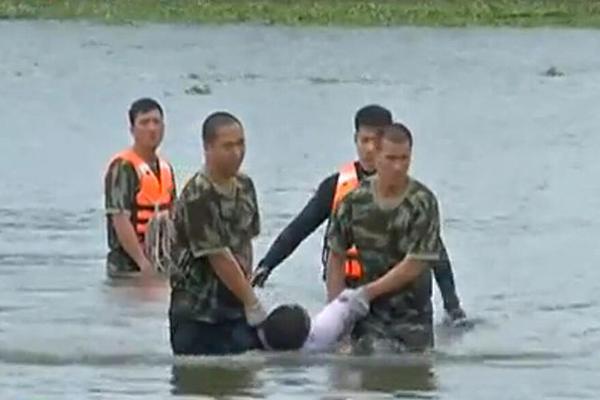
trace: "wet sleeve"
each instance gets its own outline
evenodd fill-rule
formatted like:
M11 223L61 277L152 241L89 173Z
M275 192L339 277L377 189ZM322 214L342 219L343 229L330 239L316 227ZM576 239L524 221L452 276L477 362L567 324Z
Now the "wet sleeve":
M433 194L427 193L422 196L415 208L413 216L413 227L410 234L410 239L407 257L417 260L426 261L438 261L440 254L440 221L437 200Z
M176 199L177 197L177 193L176 178L174 170L172 166L172 165L169 164L169 167L171 171L171 174L173 178L173 185L171 193L172 197L172 199Z
M252 181L250 181L250 196L253 207L254 213L253 211L252 221L249 234L251 238L256 238L260 233L260 215L257 195L255 187Z
M135 196L139 182L135 169L130 163L122 160L116 160L110 166L105 177L105 210L107 215L112 215L124 212L132 212L135 201Z
M298 246L303 241L319 227L329 216L331 212L331 206L337 181L339 174L336 173L323 180L315 193L309 200L305 206L297 216L288 224L275 240L259 264L274 268L289 256Z
M305 352L313 353L331 351L335 350L342 338L350 333L353 326L356 320L351 311L349 303L337 298L328 304L312 319L310 333L302 349Z
M192 199L183 200L181 211L178 217L185 230L189 243L190 250L193 256L197 258L223 251L231 247L224 228L216 205L204 196L197 196Z
M443 242L440 237L440 257L438 261L433 264L433 268L434 276L442 296L444 307L447 310L452 310L460 306L460 302L456 290L456 289L452 267L447 251Z
M345 254L352 244L351 225L351 214L352 210L351 201L352 196L348 195L341 202L336 212L332 215L331 220L327 234L327 243L330 250L338 254Z

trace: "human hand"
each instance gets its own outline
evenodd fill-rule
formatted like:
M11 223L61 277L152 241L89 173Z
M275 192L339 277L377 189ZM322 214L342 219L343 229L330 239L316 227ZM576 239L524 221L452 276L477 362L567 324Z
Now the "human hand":
M250 326L255 327L259 325L267 318L267 314L262 305L257 299L255 302L249 305L245 305L244 310L247 322Z
M337 300L342 302L346 302L349 304L349 308L354 315L359 318L365 317L369 313L370 307L370 303L364 287L361 287L356 289L352 289L348 288L344 290L338 295Z
M273 268L266 266L262 264L259 264L253 273L251 280L251 284L253 287L256 286L262 288L266 282L271 273Z

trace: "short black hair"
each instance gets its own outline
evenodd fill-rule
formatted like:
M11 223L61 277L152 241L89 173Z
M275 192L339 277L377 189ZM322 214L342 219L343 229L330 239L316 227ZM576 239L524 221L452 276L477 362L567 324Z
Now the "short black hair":
M394 123L386 127L382 130L381 139L385 139L397 144L401 144L405 142L408 142L411 148L413 145L413 137L411 131L403 124L399 122L394 122Z
M281 305L271 312L261 326L266 343L272 350L282 351L291 350L296 350L302 347L306 340L309 334L311 323L310 317L304 308L296 304L290 305Z
M374 104L363 107L356 112L354 121L355 129L357 132L361 126L382 127L390 125L393 121L391 112L387 109L379 105Z
M202 127L202 140L205 145L213 142L216 136L217 131L220 127L233 124L237 124L242 125L239 119L232 114L228 112L223 111L219 111L211 114L204 120Z
M133 127L136 117L140 114L147 113L154 110L158 110L162 117L164 117L163 109L159 103L155 100L150 98L140 98L132 103L129 109L128 114L130 123Z

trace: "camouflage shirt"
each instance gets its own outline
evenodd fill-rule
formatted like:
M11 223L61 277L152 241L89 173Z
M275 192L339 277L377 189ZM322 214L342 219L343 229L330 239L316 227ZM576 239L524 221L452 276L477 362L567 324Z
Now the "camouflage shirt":
M426 262L438 260L439 254L439 234L440 226L437 201L433 193L421 183L411 179L403 195L391 203L378 200L374 189L376 176L365 181L345 198L334 215L327 235L330 248L337 253L344 254L352 245L356 246L364 270L362 279L352 283L351 286L359 286L373 281L384 275L395 265L408 257ZM400 342L406 347L417 349L427 347L433 343L431 327L432 316L431 293L431 275L429 267L419 278L403 290L380 297L372 302L369 315L356 325L353 335L356 339L367 336L379 339L389 339Z
M129 162L118 158L111 163L105 176L104 188L105 192L105 212L107 216L107 240L109 250L107 256L107 270L110 275L117 275L123 273L139 272L139 268L131 257L126 252L120 243L110 217L123 212L128 214L133 225L133 217L137 211L135 197L140 188L140 181L134 166ZM157 176L159 171L158 163L154 163L151 167ZM176 190L174 184L172 195L176 199Z
M243 305L227 287L218 279L209 262L208 255L229 249L242 267L246 275L250 275L252 262L252 248L251 239L257 236L260 228L259 213L254 185L248 176L239 173L233 180L231 187L227 189L217 186L201 171L194 175L185 186L174 207L174 222L176 233L174 252L176 266L171 273L171 284L172 288L170 314L175 317L215 323L244 317Z

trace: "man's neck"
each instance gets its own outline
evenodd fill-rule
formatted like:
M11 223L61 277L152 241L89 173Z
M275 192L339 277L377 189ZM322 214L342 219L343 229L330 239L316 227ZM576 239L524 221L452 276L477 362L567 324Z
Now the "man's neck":
M142 147L135 144L132 146L132 150L141 158L147 163L149 164L154 163L157 159L158 158L155 149L142 148Z
M391 199L396 198L402 195L408 186L409 180L408 175L401 180L392 182L382 182L380 178L376 180L376 189L378 193L380 198L385 199Z
M211 168L206 164L204 169L207 176L209 180L213 185L216 190L223 195L230 197L234 195L236 186L234 177L230 176L225 176L214 169L216 168Z
M357 163L358 168L365 176L369 176L374 175L376 171L375 168L368 168L359 160Z
M216 168L210 166L209 164L205 165L205 169L206 173L211 181L216 184L220 186L225 186L229 184L232 180L234 178L231 176L225 176L217 171Z

